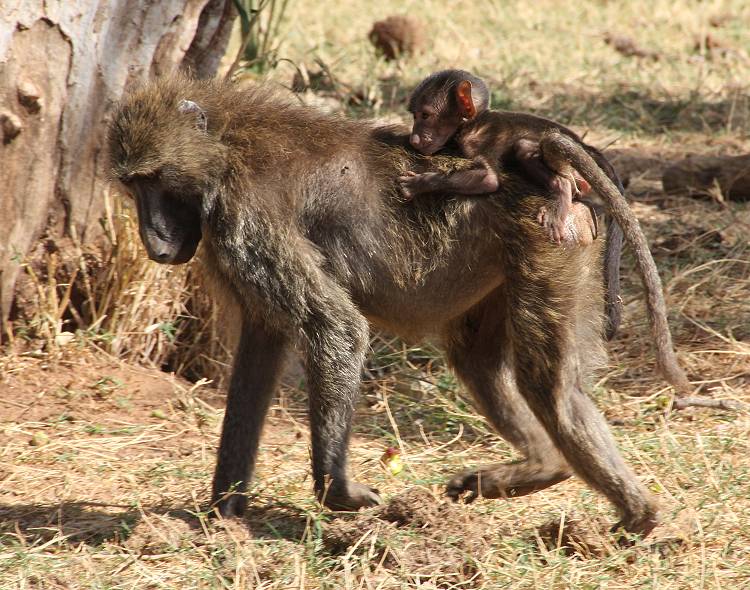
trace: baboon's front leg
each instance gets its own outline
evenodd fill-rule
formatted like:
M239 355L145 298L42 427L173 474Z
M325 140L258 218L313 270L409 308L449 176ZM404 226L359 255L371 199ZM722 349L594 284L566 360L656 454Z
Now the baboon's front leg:
M350 480L347 471L347 457L349 438L355 400L359 392L361 371L368 342L368 324L341 289L333 287L322 308L313 312L305 330L307 338L307 367L312 448L312 466L315 491L322 503L333 510L353 510L381 503L377 490Z
M244 494L254 466L261 432L267 411L282 372L288 339L282 334L273 332L256 323L245 320L238 348L234 357L234 367L227 397L227 403L213 484L212 501L223 516L239 516L243 514L248 499Z
M360 375L368 342L368 323L354 304L348 291L322 269L322 258L316 248L303 237L290 232L263 231L272 226L256 222L244 226L256 232L235 241L249 245L240 258L231 246L222 252L228 261L223 263L235 272L236 291L255 295L247 304L266 309L257 311L284 323L289 332L300 336L305 355L308 381L314 488L319 498L330 508L351 510L379 503L380 499L375 490L350 481L347 472L347 450L354 403L360 387ZM243 418L251 419L252 415L246 413ZM236 468L231 474L236 477Z

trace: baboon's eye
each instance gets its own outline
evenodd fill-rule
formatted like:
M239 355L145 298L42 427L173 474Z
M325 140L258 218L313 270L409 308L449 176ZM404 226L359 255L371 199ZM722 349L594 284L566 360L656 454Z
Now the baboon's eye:
M421 113L421 117L424 121L425 120L430 118L430 113L424 112Z

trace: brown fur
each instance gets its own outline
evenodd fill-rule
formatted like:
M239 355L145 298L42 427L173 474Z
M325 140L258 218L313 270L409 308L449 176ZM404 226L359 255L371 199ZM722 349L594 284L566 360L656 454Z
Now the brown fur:
M119 106L109 130L113 173L136 198L141 234L150 256L164 263L182 262L201 240L199 254L221 288L234 296L243 308L243 334L235 358L213 486L213 500L221 515L242 514L262 426L286 356L296 344L306 361L312 443L312 473L316 495L331 508L352 510L380 502L377 491L348 479L347 450L352 415L371 323L410 339L432 336L443 342L454 367L492 423L525 457L519 462L461 474L449 483L448 494L498 497L535 491L577 473L616 504L626 529L647 534L656 522L656 506L620 457L605 422L583 391L601 347L599 247L550 244L533 217L546 195L517 174L504 173L498 195L480 199L438 199L404 203L397 189L397 177L405 171L434 171L431 160L408 152L405 130L329 116L289 102L260 85L243 91L232 85L174 77L153 83L131 94ZM181 225L198 222L200 233ZM183 100L192 101L190 110L180 108Z

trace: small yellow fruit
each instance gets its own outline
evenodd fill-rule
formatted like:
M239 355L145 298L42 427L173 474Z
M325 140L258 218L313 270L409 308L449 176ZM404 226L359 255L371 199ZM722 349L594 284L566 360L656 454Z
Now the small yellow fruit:
M39 433L34 434L29 442L30 445L38 447L46 445L49 441L49 437L42 432L37 432Z
M381 465L394 476L399 474L404 469L403 461L400 452L396 449L392 447L388 447L381 457L380 460Z

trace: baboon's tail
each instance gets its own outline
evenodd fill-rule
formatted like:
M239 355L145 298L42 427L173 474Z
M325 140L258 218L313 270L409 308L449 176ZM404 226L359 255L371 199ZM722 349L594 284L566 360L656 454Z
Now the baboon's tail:
M690 387L687 377L677 360L667 319L667 312L662 290L662 284L645 236L638 221L625 199L590 156L574 141L556 130L545 132L540 143L540 147L544 162L554 170L563 170L572 166L607 203L613 216L621 228L628 243L636 258L637 266L645 291L649 319L656 348L656 357L659 368L666 380L680 393L686 392Z

